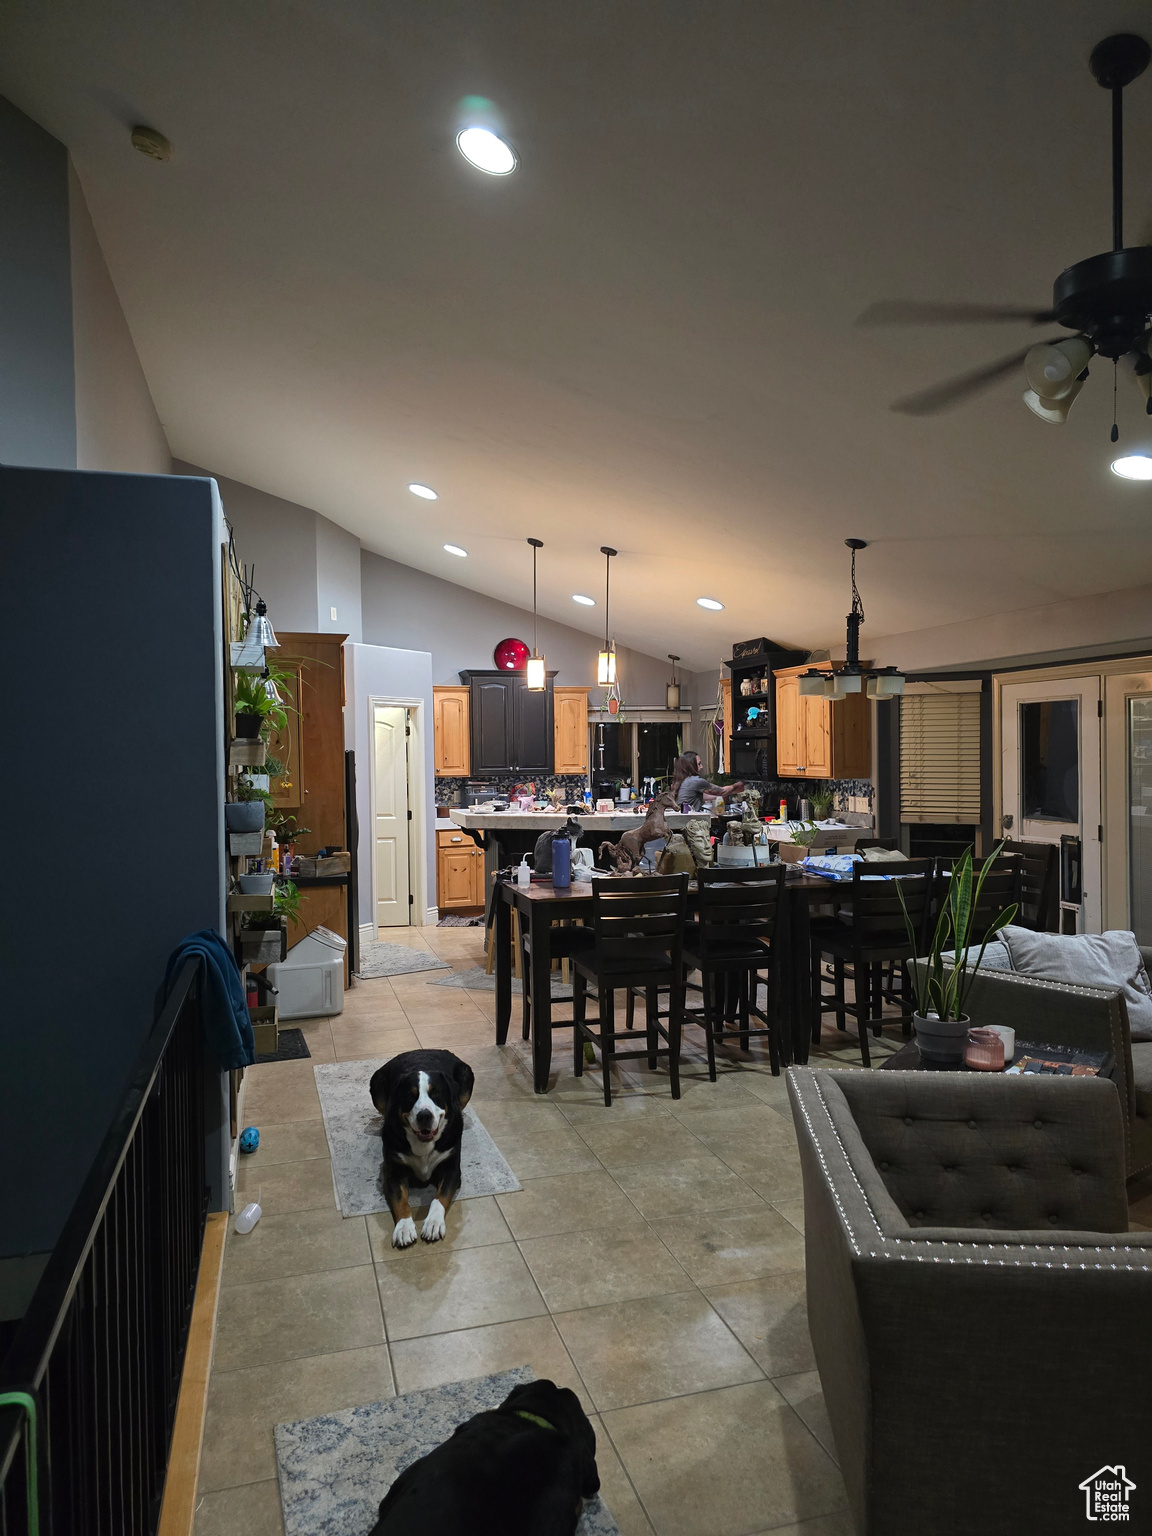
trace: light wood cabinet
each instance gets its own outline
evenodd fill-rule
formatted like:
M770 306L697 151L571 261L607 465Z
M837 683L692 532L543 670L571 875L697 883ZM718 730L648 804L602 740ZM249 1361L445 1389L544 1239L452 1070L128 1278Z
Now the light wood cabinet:
M554 772L558 775L585 775L588 770L588 690L581 687L568 686L553 688L554 712Z
M723 772L731 774L731 749L733 722L732 717L732 686L731 677L721 679L721 691L723 714Z
M471 773L469 743L469 691L468 687L434 686L433 691L433 720L435 775L439 777L468 777Z
M871 775L871 702L863 692L836 701L799 694L798 675L807 668L796 667L776 672L777 771L782 778L831 779L868 779Z
M482 907L485 901L484 874L484 854L469 835L461 831L437 831L437 903L439 908L449 910Z

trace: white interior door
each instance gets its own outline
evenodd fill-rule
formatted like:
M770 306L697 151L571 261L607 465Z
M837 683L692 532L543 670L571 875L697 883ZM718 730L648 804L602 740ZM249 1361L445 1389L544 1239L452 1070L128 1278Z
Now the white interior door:
M375 705L374 710L375 853L376 892L376 920L378 926L407 926L411 923L409 834L408 711L401 706Z
M1135 672L1108 676L1105 681L1105 904L1104 917L1108 929L1133 929L1141 945L1152 945L1152 672Z
M1076 920L1077 932L1100 932L1102 916L1100 676L1005 684L1001 690L1001 798L1004 835L1012 839L1060 844L1064 836L1080 839L1081 900Z

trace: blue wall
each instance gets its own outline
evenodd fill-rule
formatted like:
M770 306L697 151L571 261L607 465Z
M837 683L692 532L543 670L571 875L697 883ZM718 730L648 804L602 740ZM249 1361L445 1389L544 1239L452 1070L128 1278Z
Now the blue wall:
M7 870L0 888L0 1194L0 1256L45 1250L55 1239L108 1125L153 1018L167 955L186 933L223 922L224 860L220 509L214 483L205 479L0 468L0 644L4 658L4 706L0 774Z
M70 469L76 465L76 430L67 151L62 144L0 96L0 462Z

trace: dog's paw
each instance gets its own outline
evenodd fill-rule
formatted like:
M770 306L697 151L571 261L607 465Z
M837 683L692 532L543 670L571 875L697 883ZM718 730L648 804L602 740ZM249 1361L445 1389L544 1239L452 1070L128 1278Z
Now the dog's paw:
M417 1239L417 1231L415 1223L411 1217L400 1219L395 1225L392 1237L392 1245L397 1248L405 1248L415 1243Z
M445 1214L442 1204L437 1200L433 1200L421 1230L421 1237L426 1242L432 1242L443 1239L445 1235Z

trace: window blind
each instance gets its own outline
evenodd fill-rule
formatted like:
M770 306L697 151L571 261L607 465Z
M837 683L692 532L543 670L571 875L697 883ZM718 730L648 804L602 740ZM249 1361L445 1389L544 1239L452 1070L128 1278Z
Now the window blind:
M901 703L900 746L901 821L905 823L949 823L972 824L980 822L980 696L979 692L925 693L906 694Z

